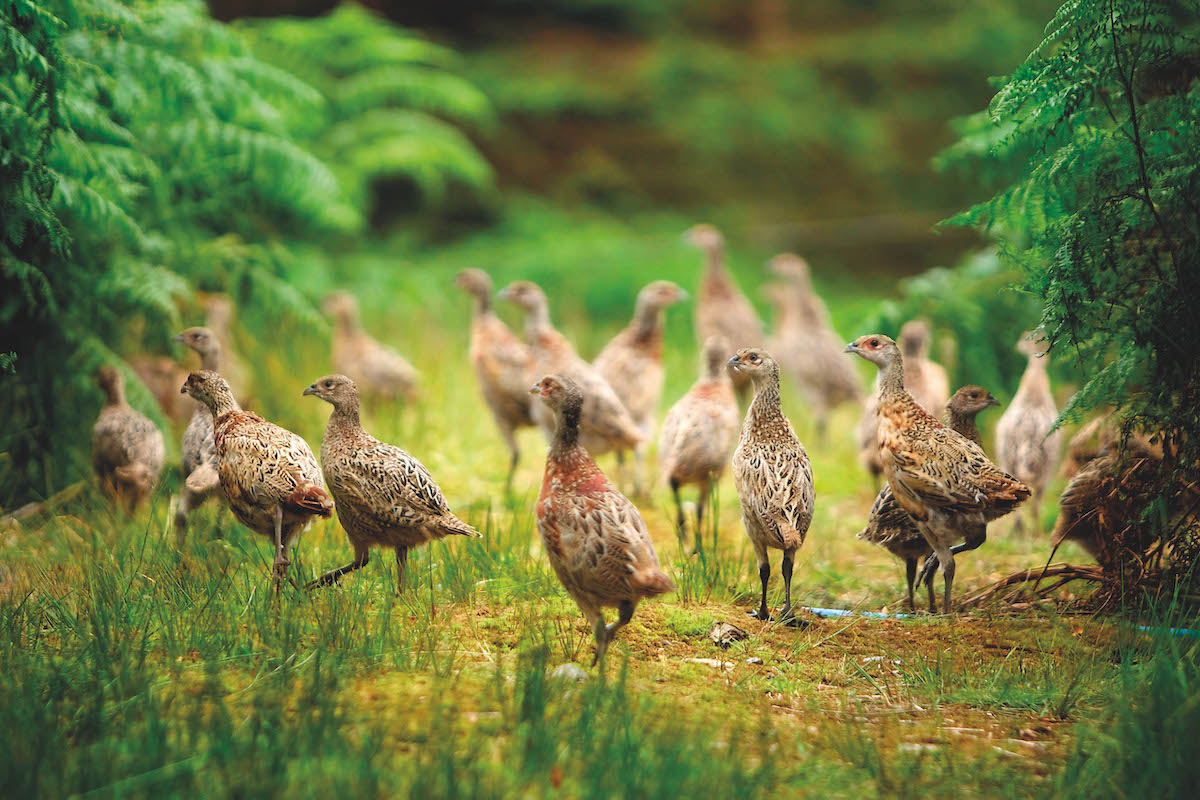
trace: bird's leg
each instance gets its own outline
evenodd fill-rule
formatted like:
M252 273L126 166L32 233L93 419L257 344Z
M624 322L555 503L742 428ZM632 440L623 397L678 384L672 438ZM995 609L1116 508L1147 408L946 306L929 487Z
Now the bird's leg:
M680 485L676 479L672 478L670 481L670 487L672 491L677 511L676 523L677 527L676 533L681 545L686 533L686 524L681 497L679 493Z
M770 566L769 559L764 548L760 546L756 546L756 554L758 558L759 573L761 584L761 600L759 610L749 612L749 615L763 621L769 620L769 613L767 603L767 592L770 573Z
M697 502L696 519L696 527L694 533L694 553L699 554L702 549L704 511L708 504L711 490L711 478L710 478L701 483Z
M954 555L947 549L943 554L939 554L939 561L943 572L945 584L943 602L943 609L945 614L951 614L952 587L955 571Z
M645 497L644 491L643 480L642 482L645 456L644 449L646 445L640 445L634 450L633 463L633 492L635 497L640 498Z
M815 424L817 439L818 443L823 446L827 443L827 435L828 423L827 412L823 409L816 411Z
M274 521L276 549L273 570L276 594L281 590L283 578L290 563L286 557L286 553L282 535L282 525L283 513L282 506L277 504L274 511Z
M194 495L190 490L184 487L180 494L174 520L176 532L176 544L177 548L182 549L186 543L187 525L187 516L193 507L192 500Z
M915 611L914 590L914 585L917 574L918 559L914 557L906 558L906 570L907 600L909 611Z
M592 664L593 668L599 664L599 671L602 677L605 671L605 658L608 642L607 635L607 631L602 613L594 612L588 615L589 620L592 624L593 632L596 648Z
M986 523L973 528L968 532L964 542L950 548L952 554L956 555L962 552L970 551L976 549L986 541Z
M635 605L632 601L626 600L619 605L618 614L618 619L604 628L604 635L606 640L605 647L605 651L607 648L607 644L613 640L617 631L626 625L631 621L635 609Z
M506 479L505 488L506 496L511 498L512 494L512 485L519 459L519 450L514 433L511 429L502 429L502 435L510 452L510 459L509 468Z
M397 576L397 594L402 595L403 593L408 551L408 547L396 547Z
M927 588L929 608L930 613L936 614L937 612L935 593L933 586L937 563L936 556L931 555L926 558L925 567L933 560L934 569L927 570L923 569L922 574L922 581Z
M784 583L785 595L785 603L778 616L778 620L787 623L794 623L796 620L792 609L791 600L791 582L794 558L794 549L784 551L781 568Z
M366 566L369 560L369 551L366 547L356 552L354 560L347 564L329 571L304 586L307 590L331 585L338 582L341 576L348 573Z
M625 457L626 453L624 450L617 450L616 453L618 481L616 482L626 491L629 487L629 474L626 465L626 461Z

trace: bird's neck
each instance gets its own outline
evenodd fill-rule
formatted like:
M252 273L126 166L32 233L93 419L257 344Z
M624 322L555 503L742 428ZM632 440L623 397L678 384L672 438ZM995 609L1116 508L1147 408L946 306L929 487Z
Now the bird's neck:
M201 354L201 367L205 370L220 373L220 347L214 344L210 349Z
M879 369L879 403L900 401L908 397L904 382L904 371L901 359L897 358Z
M348 312L344 312L338 315L337 323L339 330L343 333L349 335L357 334L359 330L359 322L356 315Z
M548 307L544 304L542 304L528 311L526 321L526 328L527 338L532 339L552 330Z
M1039 398L1051 396L1047 366L1047 356L1030 355L1028 359L1027 366L1022 376L1015 399Z
M231 412L240 410L240 406L234 398L232 394L228 392L224 392L213 397L206 403L213 414L215 419Z
M362 430L360 419L360 407L357 399L341 402L334 406L334 410L329 419L327 426L327 431L336 431L342 433L355 433Z
M557 462L567 460L575 455L575 451L581 449L579 443L579 431L581 408L567 408L555 415L556 423L554 436L549 452L549 457Z
M774 372L760 378L754 382L754 396L747 413L749 418L759 424L765 423L782 418L780 380L778 372Z
M489 292L483 291L474 293L474 312L477 317L481 317L489 315L492 310L492 300Z
M977 426L975 414L967 414L961 413L951 408L947 408L947 423L949 427L982 448L982 442Z
M127 404L123 385L116 384L103 387L107 406L123 406Z
M631 327L636 341L651 343L661 338L662 318L661 309L647 303L639 303L635 311Z

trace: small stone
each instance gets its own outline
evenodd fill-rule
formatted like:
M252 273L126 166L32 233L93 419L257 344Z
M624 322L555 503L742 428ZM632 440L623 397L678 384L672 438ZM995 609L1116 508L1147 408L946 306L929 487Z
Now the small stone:
M726 670L732 669L734 665L730 662L722 661L714 659L700 658L683 659L687 662L699 664L717 669Z
M576 664L567 662L557 667L551 673L551 678L555 680L560 680L572 682L583 682L589 679L589 674L582 668Z
M715 621L709 631L709 638L717 645L724 648L728 648L734 642L749 639L749 633L738 627L727 622L719 621Z
M746 659L745 663L749 665L763 665L764 663L763 659L759 657L751 657Z

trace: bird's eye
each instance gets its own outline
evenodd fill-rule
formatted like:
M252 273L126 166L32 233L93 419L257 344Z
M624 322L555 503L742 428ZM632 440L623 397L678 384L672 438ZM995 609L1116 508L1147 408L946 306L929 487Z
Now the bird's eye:
M878 347L880 342L876 339L872 339L868 344L872 347Z
M328 380L324 382L325 388L332 388L334 383L330 380Z

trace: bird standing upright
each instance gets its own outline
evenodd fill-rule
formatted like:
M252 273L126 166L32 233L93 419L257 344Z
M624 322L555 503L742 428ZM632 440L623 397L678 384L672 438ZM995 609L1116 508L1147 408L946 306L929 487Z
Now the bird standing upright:
M195 408L182 438L181 449L182 472L184 481L175 514L176 544L182 548L186 536L188 515L210 497L220 493L220 482L217 470L212 413L203 403L194 402ZM201 369L219 373L222 353L220 342L212 330L201 327L192 327L175 336L176 341L184 344L201 355Z
M815 498L812 469L806 452L781 408L779 365L767 352L759 348L741 348L728 362L732 369L750 378L754 388L754 395L743 424L740 439L732 459L732 470L741 505L744 527L756 553L762 590L760 606L755 616L764 621L768 620L767 589L770 573L768 549L783 550L782 570L785 592L785 604L779 615L781 622L794 618L791 605L791 580L795 553L804 541L814 514Z

